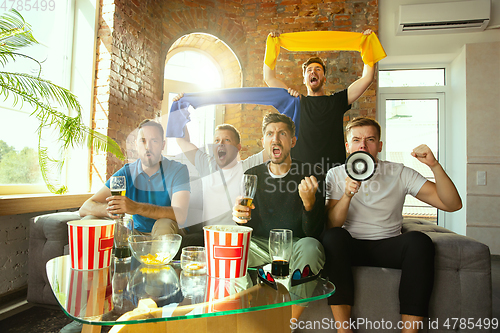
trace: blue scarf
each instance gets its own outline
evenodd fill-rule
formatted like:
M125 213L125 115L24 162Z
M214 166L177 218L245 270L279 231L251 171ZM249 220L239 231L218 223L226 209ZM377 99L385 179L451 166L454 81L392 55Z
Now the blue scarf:
M166 133L166 137L184 137L184 127L190 120L188 109L190 105L196 108L208 105L221 104L249 104L270 105L276 108L279 112L288 116L293 120L296 126L295 136L297 137L299 132L300 108L300 98L291 96L286 89L280 88L266 88L253 87L249 88L237 88L225 89L196 93L187 93L179 100L172 104L169 114Z

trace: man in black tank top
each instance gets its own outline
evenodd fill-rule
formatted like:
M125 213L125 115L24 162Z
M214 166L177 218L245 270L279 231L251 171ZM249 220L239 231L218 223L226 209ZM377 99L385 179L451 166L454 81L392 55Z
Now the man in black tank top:
M351 108L351 104L360 97L373 81L375 69L365 64L362 76L347 88L331 95L325 95L324 85L326 81L326 67L322 59L314 57L303 63L303 82L307 88L307 96L300 95L300 117L299 132L296 146L292 150L293 156L304 162L312 164L316 167L321 167L323 175L332 167L345 163L345 153L343 127L343 114ZM287 89L291 95L296 97L300 94L280 80L276 78L276 69L272 69L264 63L264 80L269 87L278 87ZM373 32L369 29L362 32L367 35ZM279 33L271 33L271 37L278 37Z

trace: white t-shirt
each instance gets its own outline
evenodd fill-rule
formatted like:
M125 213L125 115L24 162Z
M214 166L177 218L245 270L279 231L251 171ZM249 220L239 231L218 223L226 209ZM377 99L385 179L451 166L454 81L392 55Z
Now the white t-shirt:
M401 234L402 212L406 194L416 196L426 180L420 173L402 164L379 160L375 175L367 181L363 181L359 190L351 200L344 227L356 239L366 239L371 240L384 239ZM345 191L345 182L347 175L344 164L329 170L326 178L327 190L326 199L340 200Z
M202 151L198 150L195 156L195 166L199 173L202 181L203 191L203 213L202 218L206 225L212 225L216 224L225 225L234 225L232 218L232 210L237 198L240 194L240 185L245 171L253 167L263 163L263 151L255 154L242 161L238 161L234 167L222 170L231 201L229 204L224 184L221 177L220 170L217 166L215 159Z

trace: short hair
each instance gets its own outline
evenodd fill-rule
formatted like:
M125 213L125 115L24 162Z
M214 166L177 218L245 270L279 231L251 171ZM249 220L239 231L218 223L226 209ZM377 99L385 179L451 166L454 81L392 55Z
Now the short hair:
M156 127L160 132L162 140L164 140L164 130L162 125L158 122L152 119L145 119L139 124L138 128L139 130L142 128L147 126Z
M281 122L286 124L292 136L292 138L295 134L295 125L292 119L289 117L283 114L277 113L269 113L264 116L262 124L262 132L265 136L265 132L268 125L272 123L277 123Z
M379 122L374 119L366 117L357 117L348 122L346 126L345 133L346 131L346 138L350 132L352 128L356 127L367 126L371 126L375 127L376 130L378 135L378 139L380 140L381 132L381 127L379 123Z
M321 65L323 69L325 77L326 76L326 71L327 73L326 66L322 59L318 57L310 57L306 62L302 64L303 74L304 75L306 70L309 65L313 63L317 63Z
M240 133L233 125L229 124L219 124L215 129L215 131L222 130L226 130L231 131L234 135L236 140L236 144L240 144L241 140L241 136Z

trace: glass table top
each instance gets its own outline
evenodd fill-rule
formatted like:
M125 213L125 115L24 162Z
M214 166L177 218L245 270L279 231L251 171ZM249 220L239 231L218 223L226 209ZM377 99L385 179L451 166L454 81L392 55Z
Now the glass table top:
M52 290L59 304L66 314L73 319L86 324L103 325L131 324L174 320L233 314L274 308L318 300L332 295L335 290L334 285L321 277L292 287L289 277L285 279L276 279L276 289L257 278L257 270L250 268L245 277L234 279L223 279L213 278L206 275L191 275L181 270L179 262L174 261L164 266L141 266L134 258L128 263L113 260L111 267L98 270L86 271L72 270L70 256L61 256L48 261L46 267L48 279Z

